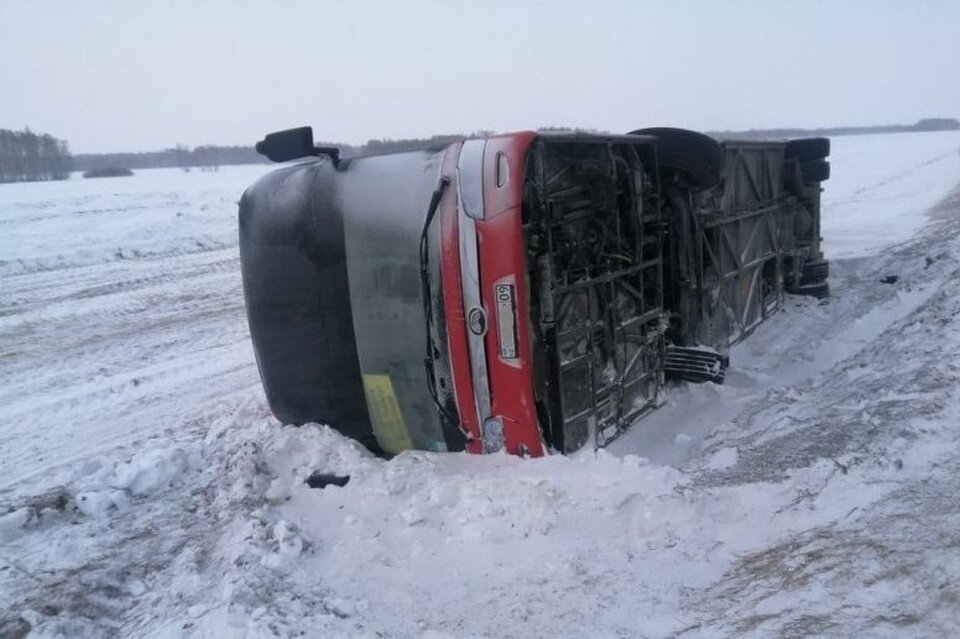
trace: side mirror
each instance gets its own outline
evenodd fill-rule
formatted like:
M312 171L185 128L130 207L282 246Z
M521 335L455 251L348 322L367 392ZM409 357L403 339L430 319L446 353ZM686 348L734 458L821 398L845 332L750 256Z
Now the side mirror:
M257 152L274 162L282 162L310 156L329 155L333 161L335 166L339 161L339 149L335 147L318 147L314 146L312 127L306 126L267 134L264 139L256 143L255 148Z

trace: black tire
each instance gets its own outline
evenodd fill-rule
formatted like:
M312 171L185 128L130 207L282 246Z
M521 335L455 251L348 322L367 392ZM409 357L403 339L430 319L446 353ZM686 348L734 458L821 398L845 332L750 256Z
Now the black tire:
M817 159L806 161L801 164L801 175L805 185L810 185L828 180L830 176L830 164L825 160Z
M702 190L710 189L719 182L722 176L724 165L724 154L721 145L714 139L697 132L684 129L665 127L657 127L634 130L629 133L636 135L650 135L658 138L657 148L660 167L675 170L686 175L691 185Z
M803 285L818 283L826 280L829 275L829 262L826 260L817 260L807 262L804 264L801 276L800 284Z
M826 158L830 153L830 139L821 137L791 140L787 142L784 155L788 158L796 158L801 161L805 161Z
M829 283L825 281L822 282L802 285L788 288L788 293L798 295L811 296L820 299L824 299L829 297Z

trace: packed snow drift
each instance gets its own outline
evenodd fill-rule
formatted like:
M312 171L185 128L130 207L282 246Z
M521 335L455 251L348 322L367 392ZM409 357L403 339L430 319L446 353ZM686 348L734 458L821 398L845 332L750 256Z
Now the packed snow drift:
M240 167L209 174L146 170L131 178L0 186L0 567L0 637L112 636L521 637L558 636L946 636L960 623L960 190L960 134L949 132L835 138L823 206L823 235L832 266L830 300L792 297L784 310L733 351L725 385L670 385L665 405L605 450L539 459L410 452L384 462L322 424L295 428L276 423L265 406L246 329L237 261L235 207L241 190L269 167Z

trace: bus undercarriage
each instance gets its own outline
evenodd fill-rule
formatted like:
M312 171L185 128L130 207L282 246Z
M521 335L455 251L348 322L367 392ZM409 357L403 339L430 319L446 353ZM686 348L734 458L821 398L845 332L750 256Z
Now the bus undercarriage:
M240 206L241 259L249 321L260 371L272 410L282 422L324 422L380 453L393 454L409 448L532 455L574 451L590 443L601 448L658 405L666 379L722 382L730 349L783 305L785 292L826 297L828 266L820 251L819 224L820 183L829 177L829 140L818 138L780 142L717 142L698 133L676 129L645 129L626 136L521 132L398 154L340 159L335 149L314 149L309 128L270 135L258 148L272 159L318 158L270 173L245 193Z

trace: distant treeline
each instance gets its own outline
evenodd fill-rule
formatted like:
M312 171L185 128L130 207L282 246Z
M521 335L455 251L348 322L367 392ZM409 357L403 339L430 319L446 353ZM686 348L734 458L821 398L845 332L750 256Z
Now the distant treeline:
M707 134L718 139L779 139L818 136L832 136L933 131L960 130L960 121L952 118L929 118L923 119L912 125L887 125L852 127L812 128L814 129L792 128L770 129L755 129L744 131L712 131Z
M74 156L74 166L77 170L86 171L114 168L138 169L179 167L183 168L265 163L266 159L258 154L252 146L200 146L193 149L180 145L163 151L134 153L80 154ZM747 131L712 131L707 134L719 139L761 139L905 132L955 130L960 129L960 121L949 118L928 118L911 125L893 125L860 127L756 129ZM481 137L492 134L488 131L477 131L469 135L459 134L436 135L428 138L394 139L372 139L360 146L334 142L317 142L322 146L337 146L344 158L445 146L451 142L468 137ZM561 127L542 127L539 131L576 131L603 133L594 129L580 129Z
M184 168L250 164L266 162L252 147L238 146L221 146L205 145L191 149L185 146L179 146L161 151L132 153L82 154L74 155L74 164L77 170L86 171L95 171L111 168L141 169L150 168L166 168L177 167Z
M138 169L179 167L184 168L266 163L267 159L258 154L252 146L222 146L206 145L191 149L181 145L174 148L152 152L91 154L77 154L74 158L74 168L85 172L116 168ZM374 139L358 146L340 143L318 142L318 144L338 147L343 157L403 151L434 146L444 146L453 141L467 137L461 134L449 134L420 139ZM473 135L482 135L490 132L478 132Z
M445 134L443 135L436 135L429 138L394 139L372 139L360 146L356 146L341 144L336 144L341 150L341 156L348 157L363 155L371 155L435 147L443 147L454 141L469 137L461 134ZM477 132L476 136L482 135L488 132Z
M322 143L321 145L337 146L340 150L342 157L351 157L399 152L421 149L442 148L455 141L473 137L486 137L494 134L490 131L476 131L470 134L464 134L460 133L435 135L427 138L391 139L372 139L361 145L357 146L338 143Z
M34 181L59 180L68 178L72 167L72 159L66 142L47 134L38 134L26 129L19 131L0 129L0 183Z

